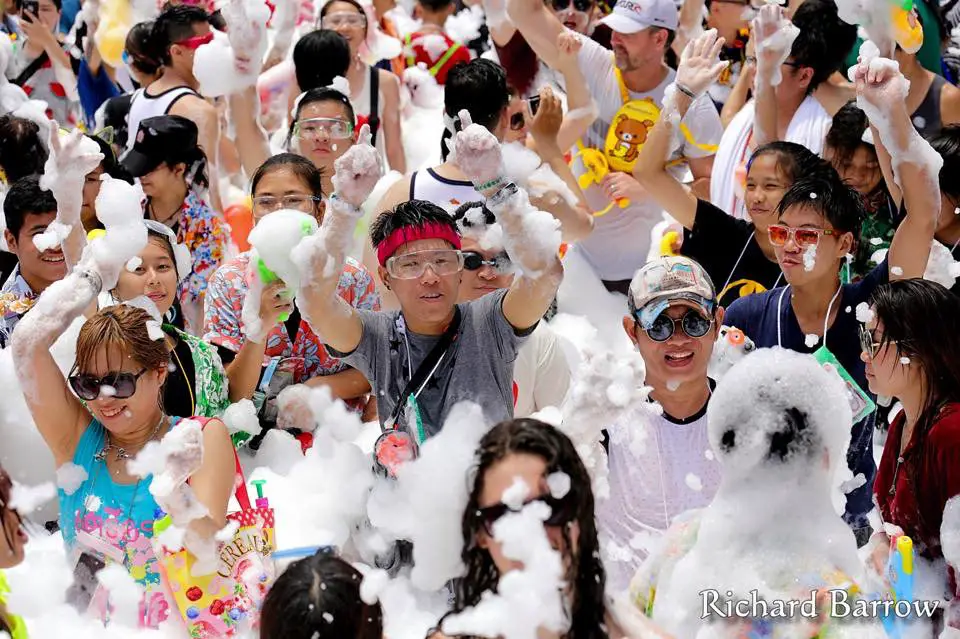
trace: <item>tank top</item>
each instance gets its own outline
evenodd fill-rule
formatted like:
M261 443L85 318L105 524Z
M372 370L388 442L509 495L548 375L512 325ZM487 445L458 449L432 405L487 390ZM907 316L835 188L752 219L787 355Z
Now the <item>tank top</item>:
M934 74L934 78L923 100L911 117L915 127L922 136L936 133L942 128L941 107L941 95L945 80L942 76Z
M134 145L141 121L153 117L167 115L174 104L186 95L200 96L191 88L183 86L170 89L156 96L152 96L146 93L146 89L138 89L133 96L127 118L127 128L128 136L126 149L130 150Z
M409 195L411 199L417 199L431 202L443 208L452 214L459 206L468 202L484 202L483 196L477 192L470 181L456 180L440 176L433 169L429 168L423 171L416 171L411 174Z
M356 96L351 96L351 103L354 108L357 118L357 129L365 123L370 123L372 113L371 98L371 77L380 71L375 67L370 67L364 75L364 82L360 91ZM377 149L386 160L382 121L384 101L382 91L378 84L376 105L377 115L377 129L374 142ZM371 132L374 127L371 122Z

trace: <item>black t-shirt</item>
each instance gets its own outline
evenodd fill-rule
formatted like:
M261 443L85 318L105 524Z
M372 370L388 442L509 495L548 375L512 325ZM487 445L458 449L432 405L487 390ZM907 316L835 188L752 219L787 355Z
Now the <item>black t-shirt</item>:
M783 283L781 270L778 264L767 259L753 235L754 227L752 223L732 217L709 202L698 199L695 221L692 230L685 230L680 253L697 261L709 274L718 293L719 304L725 308L740 297L769 290Z
M164 389L164 395L163 399L165 412L170 415L187 416L193 416L195 411L194 399L196 394L196 386L195 381L196 373L191 350L186 342L178 337L175 331L165 327L165 332L178 340L171 358L174 368L169 374Z

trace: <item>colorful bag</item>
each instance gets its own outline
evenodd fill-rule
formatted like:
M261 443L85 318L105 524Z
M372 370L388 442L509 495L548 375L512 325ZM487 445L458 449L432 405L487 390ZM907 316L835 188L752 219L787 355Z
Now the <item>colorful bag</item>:
M275 545L275 524L274 511L263 496L259 484L256 508L252 507L238 457L236 467L238 481L235 496L242 510L227 515L228 520L237 522L240 526L231 541L221 547L218 571L208 575L194 576L191 570L197 560L184 549L172 553L157 542L157 553L160 558L161 571L172 601L180 611L192 639L237 636L243 629L258 626L260 611L267 591L275 577L272 555ZM155 540L159 538L161 532L171 524L167 516L155 524Z
M617 69L617 78L621 93L623 104L616 114L607 132L604 147L604 152L611 170L631 173L650 131L659 119L661 110L651 98L632 99L623 81L622 76Z

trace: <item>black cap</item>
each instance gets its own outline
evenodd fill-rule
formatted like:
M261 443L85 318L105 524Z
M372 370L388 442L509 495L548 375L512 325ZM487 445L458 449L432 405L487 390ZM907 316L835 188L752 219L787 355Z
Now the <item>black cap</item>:
M198 145L198 128L195 123L184 117L173 115L163 115L142 120L137 131L133 147L121 158L121 164L135 177L141 177L154 170L164 162L172 164Z

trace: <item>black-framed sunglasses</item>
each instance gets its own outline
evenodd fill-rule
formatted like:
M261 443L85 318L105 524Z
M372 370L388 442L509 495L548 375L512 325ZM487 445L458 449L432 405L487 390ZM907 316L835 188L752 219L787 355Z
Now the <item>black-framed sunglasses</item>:
M572 0L572 3L575 10L586 13L591 11L595 5L595 0ZM563 11L569 8L571 4L571 0L549 0L550 6L556 11Z
M672 318L664 312L657 316L649 328L644 328L637 317L638 323L652 341L659 342L665 342L675 333L677 323L686 335L692 338L702 338L709 332L714 320L706 317L691 308L679 319Z
M103 391L107 388L106 396L118 399L127 399L136 393L138 380L149 369L145 368L135 374L128 372L110 372L102 378L84 374L73 375L68 378L69 384L78 397L86 401L92 401L98 398Z
M463 251L464 261L464 269L471 271L478 270L484 266L489 266L495 269L498 273L503 274L509 273L512 268L512 262L509 256L506 252L502 252L495 256L490 260L486 260L480 253L473 251Z
M544 525L550 527L561 527L573 521L576 516L576 509L569 493L559 500L548 493L525 502L523 506L537 502L546 504L551 510L550 516L544 521ZM508 513L519 511L501 502L489 507L478 509L476 514L482 528L488 535L493 536L493 524Z

